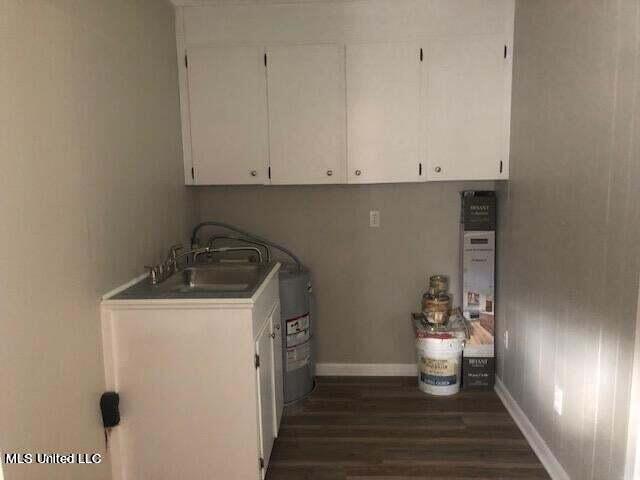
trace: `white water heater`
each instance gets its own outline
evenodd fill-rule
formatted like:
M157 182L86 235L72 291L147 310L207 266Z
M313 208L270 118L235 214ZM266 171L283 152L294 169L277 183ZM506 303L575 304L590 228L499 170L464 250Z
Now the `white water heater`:
M279 275L281 314L283 342L284 398L285 403L292 403L308 395L314 389L315 363L313 341L313 305L312 288L310 272L302 266L287 263L282 265Z

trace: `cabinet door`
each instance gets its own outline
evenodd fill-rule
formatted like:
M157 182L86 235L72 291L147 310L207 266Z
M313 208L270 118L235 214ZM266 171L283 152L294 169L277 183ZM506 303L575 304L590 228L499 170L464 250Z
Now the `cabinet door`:
M276 434L275 425L276 421L275 416L274 367L273 357L274 353L274 347L273 340L271 336L273 330L271 317L265 324L256 341L256 353L259 358L259 365L257 369L257 378L260 426L260 442L261 456L264 461L264 468L262 472L263 478L265 474L275 438Z
M355 183L407 182L424 180L421 165L423 154L421 135L421 105L422 65L419 45L404 44L354 45L347 46L346 70L347 76L348 182Z
M426 111L427 121L427 155L429 180L475 180L508 178L509 121L511 56L507 54L503 36L476 36L435 41L429 45L425 60L427 75Z
M268 89L271 184L307 184L340 183L345 182L346 166L344 47L337 45L303 45L274 47L268 50Z
M188 81L192 150L192 160L195 172L194 183L202 185L219 184L260 184L268 182L268 122L267 117L266 78L262 48L256 47L199 47L188 49Z
M281 327L281 314L280 305L278 304L271 315L273 344L274 344L273 352L274 386L274 393L275 397L274 402L274 417L275 421L274 430L277 437L280 425L283 412L284 403L283 352L283 339Z

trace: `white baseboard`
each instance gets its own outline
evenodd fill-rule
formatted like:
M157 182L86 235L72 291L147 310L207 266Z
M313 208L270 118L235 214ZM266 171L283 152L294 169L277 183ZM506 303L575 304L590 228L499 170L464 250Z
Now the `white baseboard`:
M416 364L351 364L329 363L318 363L316 366L316 375L319 376L413 376L417 375L417 368Z
M542 463L553 480L570 480L569 476L548 446L524 412L517 403L499 377L496 376L495 383L495 391L534 451Z

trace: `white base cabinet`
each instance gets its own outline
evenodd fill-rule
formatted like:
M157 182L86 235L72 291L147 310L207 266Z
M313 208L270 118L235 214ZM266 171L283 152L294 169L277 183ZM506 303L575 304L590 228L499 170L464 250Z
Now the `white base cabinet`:
M282 343L280 329L280 306L276 305L268 319L263 325L255 343L255 349L256 353L255 362L257 373L256 377L260 432L260 460L262 477L264 477L275 439L277 436L282 414L283 402Z
M114 480L154 479L159 480L182 478L193 480L260 480L264 478L282 414L283 404L279 294L277 268L273 269L253 298L235 299L104 301L102 307L103 340L107 389L120 393L121 424L111 430L109 445Z

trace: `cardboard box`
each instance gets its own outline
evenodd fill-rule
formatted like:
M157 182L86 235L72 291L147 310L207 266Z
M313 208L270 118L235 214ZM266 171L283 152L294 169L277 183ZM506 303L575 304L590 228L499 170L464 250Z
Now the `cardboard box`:
M466 353L463 357L462 372L462 384L464 389L493 389L495 377L495 359L493 355L489 356L467 356Z
M466 232L474 231L495 231L497 218L496 211L496 197L494 191L461 191L462 203L461 225Z
M494 290L495 268L495 231L465 231L462 238L463 248L463 255L462 264L463 268L462 279L462 308L465 317L474 319L489 315L493 318L495 307Z
M463 314L468 324L469 336L463 354L463 388L492 388L494 384L495 361L494 356L495 308L496 208L495 191L463 191L462 195L461 226L461 299Z
M462 375L463 389L476 388L491 389L494 385L495 369L494 346L494 339L493 330L489 331L488 325L479 319L465 319L469 336L468 340L466 341L463 353ZM493 327L493 316L491 316L491 330Z

